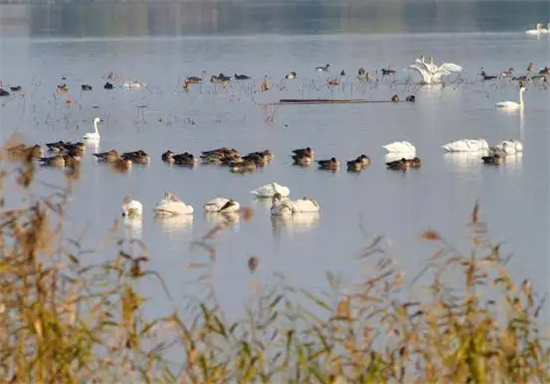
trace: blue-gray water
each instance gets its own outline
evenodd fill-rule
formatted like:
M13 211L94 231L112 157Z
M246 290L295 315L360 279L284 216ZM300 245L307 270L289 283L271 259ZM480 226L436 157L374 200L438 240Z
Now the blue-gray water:
M487 222L494 241L505 241L504 249L516 255L510 264L515 276L532 278L537 288L547 291L549 268L549 99L547 87L529 85L522 114L496 111L495 102L518 99L516 84L506 81L481 83L477 75L481 66L492 75L512 67L522 75L531 60L538 69L550 64L548 37L528 37L524 32L549 13L549 2L497 1L296 2L253 2L14 5L0 5L0 79L5 86L20 84L25 93L0 101L1 141L16 130L32 143L77 139L90 128L94 116L105 118L99 151L144 149L154 158L150 167L133 169L124 176L94 162L91 148L84 157L81 181L76 184L69 217L74 237L86 229L85 247L99 247L99 240L119 217L122 198L129 195L143 202L145 209L142 228L136 232L148 247L151 268L161 272L175 298L197 290L188 284L196 274L184 269L185 263L206 261L207 255L188 246L212 226L203 216L200 204L216 196L229 196L256 210L251 222L242 222L217 238L216 285L226 308L239 306L251 287L246 262L251 255L261 258L255 281L271 281L274 271L287 275L289 283L314 290L326 288L325 271L332 270L353 283L363 272L352 259L366 243L359 226L363 225L369 236L381 234L388 238L387 251L413 276L436 248L418 238L423 229L434 228L461 250L468 251L467 226L475 200L480 200L482 221ZM220 146L234 147L244 153L269 147L277 157L267 168L247 176L231 175L227 169L199 166L192 170L164 166L159 157L166 150L195 153ZM273 229L268 207L252 200L249 190L272 181L291 187L291 197L314 196L322 206L318 223ZM482 166L480 158L444 155L439 145L458 139L485 137L491 144L511 137L524 141L524 155L495 168ZM357 176L342 171L333 174L290 166L290 150L307 146L313 147L318 158L337 157L344 162L364 152L372 158L372 165ZM410 84L420 79L404 69L421 53L465 67L459 82L442 87L421 87ZM359 97L387 101L394 94L416 94L417 104L388 104L273 106L261 105L290 97ZM413 142L423 162L422 168L404 174L385 170L382 145L401 139ZM196 209L192 223L175 220L158 223L151 209L168 189ZM255 81L233 84L223 90L207 82L184 93L182 83L184 75L198 75L243 73L251 75ZM363 86L355 78L359 66L373 72L389 65L397 70L397 86L385 79ZM103 89L106 74L120 73L122 82L136 79L147 83L147 89ZM324 82L344 69L348 74L342 86L329 90ZM61 172L44 169L38 173L39 180L61 184ZM258 90L265 74L274 87L264 94ZM53 97L58 84L67 83L70 93ZM116 255L113 241L102 248L105 256ZM294 82L280 80L291 69L299 74ZM320 74L313 67L331 63L332 72ZM94 85L93 92L80 93L81 83ZM69 106L64 103L70 96L75 101ZM161 292L156 284L150 293ZM139 114L138 105L148 106Z

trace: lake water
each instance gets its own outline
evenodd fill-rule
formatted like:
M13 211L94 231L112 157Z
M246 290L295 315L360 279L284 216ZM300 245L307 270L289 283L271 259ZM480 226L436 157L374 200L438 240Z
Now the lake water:
M142 201L145 211L141 228L122 228L116 236L137 236L145 242L151 259L147 267L161 272L175 298L200 291L191 283L198 273L184 269L185 264L207 261L206 253L190 249L190 243L213 226L202 214L202 203L217 196L228 196L255 210L251 222L242 221L216 238L215 283L223 305L234 309L246 298L252 281L247 266L248 257L259 256L260 264L253 279L260 283L273 281L275 271L284 274L290 284L316 291L328 288L324 273L330 269L350 284L365 272L353 259L371 237L385 234L387 250L411 276L436 249L418 238L423 229L434 228L461 251L468 251L467 226L475 200L480 200L482 220L488 223L494 241L504 241L504 251L516 254L510 265L517 277L529 276L539 290L548 291L549 259L549 95L547 87L529 84L523 113L504 113L495 109L495 102L518 99L517 85L508 81L480 82L477 75L481 67L493 75L512 67L522 75L531 61L537 69L549 65L549 38L528 37L524 32L550 12L548 1L415 1L376 2L223 2L21 5L0 5L0 78L5 86L20 84L25 93L1 100L1 141L16 131L32 143L79 139L97 115L103 118L100 147L88 149L70 207L68 237L84 233L85 248L97 248L104 258L116 255L115 242L99 243L118 216L124 195ZM231 174L224 168L198 166L193 169L167 167L159 158L167 150L195 153L222 146L236 147L242 153L269 148L276 159L264 169L245 176ZM320 218L273 228L268 205L253 200L248 191L272 181L291 187L291 197L314 196L321 204ZM525 152L497 167L482 166L480 158L444 155L440 145L457 139L485 137L491 144L510 137L523 140ZM370 156L373 164L359 175L347 174L345 167L335 174L291 166L289 155L292 149L311 146L319 159L335 156L343 162L364 153ZM440 62L458 63L465 68L458 81L441 86L417 86L418 78L404 69L423 53ZM91 153L114 148L123 152L142 148L153 157L150 167L134 167L127 175L114 174L109 167L96 164ZM401 139L413 142L423 162L422 168L405 173L386 171L382 145ZM401 98L415 93L417 103L334 105L267 106L281 98L365 98L386 101L396 92ZM152 208L165 191L171 191L195 207L194 220L155 221ZM207 82L184 93L182 82L185 75L247 73L254 81L233 83L224 89ZM396 81L384 79L363 86L355 77L359 66L373 72L389 65L397 70ZM106 74L119 73L123 82L136 79L147 83L147 88L103 90ZM43 169L37 175L42 182L62 184L60 171ZM324 83L343 69L348 73L342 85L331 90ZM66 82L70 93L54 96L57 85ZM273 89L262 93L258 88L266 75ZM330 73L317 73L314 68L330 62ZM290 70L299 73L296 81L281 80ZM80 92L83 82L94 86L92 92ZM161 292L157 284L152 282L151 295Z

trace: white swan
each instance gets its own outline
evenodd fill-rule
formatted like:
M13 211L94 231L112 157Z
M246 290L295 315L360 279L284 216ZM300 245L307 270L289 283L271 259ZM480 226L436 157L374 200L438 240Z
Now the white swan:
M416 148L410 143L406 141L397 141L399 142L395 142L382 146L386 151L388 153L406 153L411 154L416 152Z
M209 212L237 212L240 208L240 204L234 200L226 198L219 197L214 199L207 202L203 205L204 211Z
M100 140L100 135L99 133L97 124L102 121L102 119L98 117L96 117L93 122L94 126L94 132L88 132L82 136L83 140L97 141Z
M122 216L128 218L132 219L141 217L143 212L143 207L141 203L139 201L130 199L131 198L125 198L123 202L122 209Z
M435 65L432 57L429 62L425 61L423 56L419 57L421 58L416 59L414 64L411 65L407 68L417 71L422 77L422 84L436 84L441 83L442 77L447 76L453 73L458 73L462 71L462 67L458 65L451 63L444 63L440 66Z
M162 216L167 216L188 215L193 214L194 210L192 206L186 204L181 200L177 196L170 192L166 192L164 196L157 204L154 208L155 214Z
M528 30L527 29L526 34L531 35L535 35L548 34L550 29L550 23L547 24L547 28L542 28L542 23L538 23L535 25L535 29Z
M483 139L462 139L464 140L459 140L443 145L442 148L448 152L472 152L487 151L489 148L487 141Z
M319 203L314 199L310 197L306 197L293 201L289 199L282 196L276 192L272 199L271 216L289 216L297 213L314 212L319 212L320 208Z
M138 81L132 81L128 82L125 82L123 85L124 88L141 88L146 86L146 84Z
M521 142L517 140L504 140L491 148L491 151L500 155L511 155L515 154L519 152L523 152L523 147Z
M498 108L508 110L515 110L522 109L524 105L523 96L523 94L526 90L526 88L522 86L519 91L519 103L511 101L506 101L497 103L496 106Z
M272 198L275 193L279 193L283 197L287 197L290 193L290 189L275 182L262 186L250 192L258 198Z

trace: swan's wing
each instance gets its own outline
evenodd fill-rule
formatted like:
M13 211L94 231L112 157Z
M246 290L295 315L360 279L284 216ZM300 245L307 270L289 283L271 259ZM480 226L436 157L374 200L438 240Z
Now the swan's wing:
M417 72L421 75L424 82L426 83L430 83L431 81L431 75L428 70L419 65L415 64L413 64L408 67L408 68Z
M416 59L414 64L412 64L419 67L417 68L419 68L426 71L431 72L431 69L429 64L424 61L419 60L421 59Z
M453 63L443 63L438 69L438 71L447 71L453 73L453 72L457 73L462 72L463 68L460 66Z

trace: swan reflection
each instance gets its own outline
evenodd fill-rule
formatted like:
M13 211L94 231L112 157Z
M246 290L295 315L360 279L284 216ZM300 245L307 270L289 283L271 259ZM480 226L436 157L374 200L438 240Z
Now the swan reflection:
M283 231L285 231L290 234L304 232L306 232L318 226L319 222L319 212L303 212L301 213L296 213L290 216L271 216L271 221L274 234L277 236Z
M133 218L125 217L122 219L123 229L124 233L127 238L132 239L142 239L142 218Z
M240 215L239 212L221 212L223 213L215 212L204 212L204 216L208 224L222 224L231 225L234 230L237 231L239 230Z
M156 215L155 220L158 224L162 226L163 230L168 233L182 231L192 226L193 222L193 215L189 214L185 215L176 215L172 216L162 215Z

